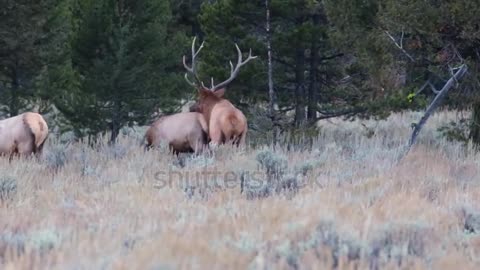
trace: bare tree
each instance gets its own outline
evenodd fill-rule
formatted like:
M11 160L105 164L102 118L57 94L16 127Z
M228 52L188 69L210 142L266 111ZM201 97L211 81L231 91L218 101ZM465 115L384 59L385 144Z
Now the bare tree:
M462 63L459 67L454 68L450 68L451 77L446 82L442 88L443 89L437 90L431 82L429 78L423 85L415 94L416 95L423 91L428 87L429 87L436 96L427 108L424 114L418 123L414 124L413 131L409 140L407 144L404 152L399 158L399 160L406 156L409 152L415 143L418 136L421 130L429 118L433 113L440 105L447 95L451 88L458 85L458 81L466 74L468 68L463 59L458 53L457 56ZM394 44L410 61L415 62L416 60L404 49L403 44L404 32L402 31L399 41L394 37L387 31L385 30L386 35L392 40Z
M273 131L273 145L275 146L277 142L278 132L278 125L276 117L275 106L275 93L273 79L273 68L272 59L271 30L270 7L270 0L265 0L266 16L266 35L268 67L268 78L269 100L269 116L272 122L273 128L272 133Z

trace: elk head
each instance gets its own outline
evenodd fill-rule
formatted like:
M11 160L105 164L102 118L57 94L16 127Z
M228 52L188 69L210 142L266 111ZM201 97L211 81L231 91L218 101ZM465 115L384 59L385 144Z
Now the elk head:
M251 60L257 58L257 56L252 56L252 51L251 48L247 59L243 60L242 52L241 51L237 44L235 44L236 50L237 48L238 58L235 67L230 60L230 77L226 80L216 85L212 76L210 86L208 87L199 79L196 68L196 59L199 53L204 48L204 43L203 41L198 50L195 49L196 36L193 40L191 49L192 57L192 63L190 68L186 62L186 56L183 56L183 65L187 71L185 74L185 81L198 90L199 96L199 100L190 107L190 111L204 113L207 106L222 100L225 93L226 86L232 82L238 75L241 68ZM194 83L188 77L189 73L194 77Z

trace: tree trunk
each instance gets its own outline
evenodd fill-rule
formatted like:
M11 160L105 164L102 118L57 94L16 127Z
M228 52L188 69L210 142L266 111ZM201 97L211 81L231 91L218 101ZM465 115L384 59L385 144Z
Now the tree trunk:
M271 120L273 126L272 135L273 145L275 146L277 142L278 132L278 124L276 120L275 109L275 95L273 79L273 75L272 52L271 39L270 16L270 0L265 0L266 14L266 40L267 44L268 62L268 80L269 102L269 116Z
M304 48L298 46L296 50L295 61L295 103L295 126L301 126L305 121L305 97L304 99L305 91L305 77L304 73L305 67L305 61Z
M314 33L312 36L310 64L310 83L307 98L308 96L307 106L308 104L307 115L307 120L312 121L316 118L317 108L317 96L316 92L319 86L318 82L318 78L317 67L319 64L319 50L318 39ZM312 20L314 27L318 26L320 22L320 15L315 13L312 17Z
M120 129L118 124L116 123L112 123L111 133L110 144L115 144L117 138L119 134Z
M9 116L12 117L18 115L19 111L19 96L18 98L20 86L18 75L18 59L16 55L14 65L12 69L12 75L11 79L12 85L10 89L10 93L9 112Z
M472 119L471 118L470 131L470 135L469 133L470 138L474 144L478 147L480 146L480 102L476 102L473 106Z
M122 109L121 105L121 101L119 97L119 93L115 93L112 98L113 104L113 108L111 112L111 128L110 126L111 136L109 142L111 144L115 144L117 138L121 127L121 121L120 123ZM110 83L110 87L112 92L118 91L117 82L120 76L123 65L123 54L116 52L114 54L116 58L116 63L114 67L112 67L114 71L113 72ZM118 1L117 6L118 13L117 15L120 21L119 26L120 29L126 25L128 25L128 20L125 21L124 15L125 9L122 2ZM118 41L120 43L126 45L125 36L121 34ZM122 33L122 31L119 32Z
M111 137L109 143L113 144L115 143L120 131L121 127L122 127L121 122L121 113L122 109L120 101L119 101L117 96L115 94L114 103L114 108L112 112L111 132Z
M121 102L117 94L113 94L113 107L111 111L111 119L110 128L111 136L109 142L109 144L115 144L121 128L122 126L122 121L121 123L122 115L122 107ZM118 76L113 76L114 80L114 82L112 86L112 89L117 89L116 86L115 81L117 77Z
M19 88L18 81L16 80L12 83L12 87L10 89L11 95L9 105L9 116L12 117L18 115L19 110L18 99L18 94Z

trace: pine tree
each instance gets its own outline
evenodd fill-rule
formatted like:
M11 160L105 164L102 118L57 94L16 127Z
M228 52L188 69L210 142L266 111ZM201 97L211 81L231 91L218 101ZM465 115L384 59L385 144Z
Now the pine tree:
M358 65L367 79L362 80L364 84L383 91L385 95L396 96L403 100L393 99L382 108L388 112L403 104L408 95L417 92L427 81L435 87L443 85L452 74L451 68L462 63L466 63L470 71L460 85L460 89L450 95L449 104L459 106L463 109L472 104L474 109L470 135L475 142L480 143L480 126L477 119L480 111L478 88L480 60L478 48L480 44L478 26L480 21L477 15L480 10L477 2L472 0L434 1L396 1L392 0L384 1L370 0L366 1L326 0L329 18L334 23L339 44L350 47L348 51L356 56ZM435 96L434 92L424 90L421 94L429 98Z
M51 6L50 1L15 0L15 1L6 0L1 2L0 7L0 110L8 116L13 116L25 110L29 109L37 96L36 79L42 67L43 44L46 33L44 26L47 21L47 11Z
M142 0L138 1L116 0L103 0L101 1L84 1L76 7L78 22L71 43L71 60L64 63L73 69L71 75L77 82L73 88L67 88L56 100L55 104L81 135L94 135L109 131L111 143L115 141L121 128L127 125L142 124L149 120L153 113L160 108L164 111L174 111L183 97L190 92L185 88L179 63L184 48L182 44L188 44L181 32L173 33L170 28L171 18L169 0Z
M333 43L332 31L322 2L308 0L300 1L281 1L271 0L271 13L273 57L275 65L274 76L279 105L282 111L295 110L295 116L293 123L300 127L306 124L311 124L320 119L344 115L354 115L360 111L358 101L364 98L365 92L353 91L337 85L345 73L343 66L346 60L342 51L336 49ZM264 4L257 1L223 0L210 4L204 4L200 18L207 42L202 65L203 76L212 75L217 78L222 78L228 75L228 59L234 52L233 46L226 46L236 41L243 48L252 47L256 55L260 56L256 62L244 70L232 87L235 91L229 90L229 96L234 99L247 98L264 103L267 99L267 53L265 25Z

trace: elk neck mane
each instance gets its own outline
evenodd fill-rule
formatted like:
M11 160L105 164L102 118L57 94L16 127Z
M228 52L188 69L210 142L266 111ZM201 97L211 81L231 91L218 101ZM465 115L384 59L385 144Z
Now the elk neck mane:
M200 96L200 102L202 109L202 113L204 116L208 124L210 121L211 113L215 105L225 100L224 98L219 97L212 92L208 90L202 90Z

